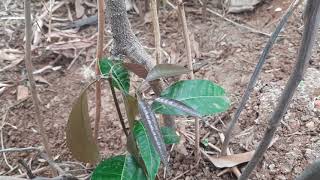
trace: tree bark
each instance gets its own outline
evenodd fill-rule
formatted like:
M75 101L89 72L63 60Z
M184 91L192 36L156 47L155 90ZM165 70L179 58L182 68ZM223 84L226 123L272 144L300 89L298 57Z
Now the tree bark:
M155 61L152 61L152 57L147 53L138 39L134 34L131 27L127 14L125 6L125 0L106 0L106 9L107 21L111 26L111 30L114 41L114 45L111 54L115 56L124 55L128 57L132 61L138 64L144 65L149 72L155 65ZM150 83L150 87L151 86L156 95L160 95L162 88L160 81L154 81ZM164 122L165 126L171 127L175 128L175 123L173 119L169 116L164 116Z

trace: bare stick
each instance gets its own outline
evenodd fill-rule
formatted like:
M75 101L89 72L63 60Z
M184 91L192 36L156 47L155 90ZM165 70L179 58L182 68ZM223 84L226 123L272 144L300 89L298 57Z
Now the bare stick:
M155 39L156 57L156 64L162 63L161 62L161 39L159 23L158 17L157 6L157 1L155 0L151 0L151 7L153 22L154 33Z
M213 9L206 8L206 10L212 14L214 14L214 15L219 17L232 24L238 27L248 30L250 32L266 36L270 37L271 35L271 34L260 31L246 25L238 23L228 18L227 18L223 15L219 14L219 13L212 10ZM199 0L199 2L202 6L205 4L203 3Z
M32 96L34 106L35 110L35 114L39 131L42 138L42 143L47 154L48 154L50 160L51 158L52 160L52 153L48 142L48 138L45 132L45 130L43 126L43 121L41 117L40 106L39 100L37 94L36 85L33 76L32 70L31 53L31 40L32 34L31 25L32 27L31 18L31 13L30 0L25 0L25 35L26 39L25 50L25 64L27 72L28 79L30 84L30 89ZM56 172L54 169L53 173L56 174Z
M194 79L192 56L191 49L191 45L189 37L189 31L187 25L186 17L184 7L183 0L179 0L178 3L178 10L180 18L182 24L184 41L186 45L187 55L188 63L188 67L191 71L190 70L190 75L191 79ZM200 133L199 122L198 118L195 118L195 154L196 162L199 162L200 156Z
M0 153L7 152L16 152L31 151L41 151L41 148L43 147L27 147L25 148L12 148L2 149L1 148Z
M223 143L221 155L226 155L226 151L230 141L233 129L239 118L241 113L244 108L249 97L255 85L260 73L262 69L262 67L266 60L269 53L279 34L286 23L288 19L292 14L294 10L297 6L299 1L301 0L295 0L288 9L279 23L276 28L272 35L268 41L261 55L253 73L248 84L240 103L239 107L238 107L236 112L227 129L225 132L225 140Z
M50 4L49 11L49 20L48 35L48 42L51 42L51 38L52 26L52 9L54 5L55 0L49 0L49 6Z
M113 98L115 105L119 118L122 128L126 136L128 137L128 131L127 133L126 128L123 117L121 113L120 106L119 108L119 103L116 96L115 90L112 84L112 77L109 77L108 80L110 88Z
M98 35L97 42L96 61L96 75L97 77L100 76L99 62L102 57L103 53L103 48L104 30L105 22L104 5L104 1L102 0L98 0L97 5L98 3ZM101 80L98 80L96 83L96 89L95 93L96 97L96 116L95 121L94 136L95 140L97 140L99 133L99 127L101 112Z
M277 128L279 125L283 116L286 111L295 91L302 79L306 68L309 62L317 34L318 29L320 20L320 0L309 0L305 11L307 15L305 25L302 42L301 43L298 56L296 62L293 73L292 73L282 94L277 106L274 111L270 120L269 121L269 126L266 131L263 138L255 152L253 157L248 164L239 180L248 180L249 176L263 156L269 145Z

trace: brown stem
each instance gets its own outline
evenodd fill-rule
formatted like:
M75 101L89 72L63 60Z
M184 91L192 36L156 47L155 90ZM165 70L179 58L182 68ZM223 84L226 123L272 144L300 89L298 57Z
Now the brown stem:
M276 108L275 109L270 120L269 121L269 125L265 133L263 138L255 152L253 157L248 164L239 180L248 180L249 176L263 156L269 145L277 128L279 125L283 116L286 111L289 104L293 96L295 91L302 79L306 68L309 62L317 34L318 29L320 20L320 0L309 0L305 11L307 16L304 28L303 38L300 47L299 52L293 72L289 79Z
M190 70L190 75L191 79L194 79L192 56L191 47L191 43L189 37L189 31L187 25L186 17L184 7L183 0L179 0L178 3L178 10L180 18L182 24L184 41L186 45L187 54L188 66L188 67L191 71ZM200 130L199 119L197 118L195 118L195 154L196 162L199 162L200 156Z
M155 0L151 0L151 7L153 22L154 33L155 39L156 57L156 64L162 63L161 62L161 39L159 23L158 17L157 6L157 1Z
M105 22L104 5L104 1L102 0L98 0L98 33L97 42L96 61L96 75L97 77L100 76L99 61L102 57L103 53L103 48L104 32ZM96 83L96 89L95 93L96 97L96 114L95 123L94 134L94 138L97 142L97 140L99 132L99 126L101 115L101 80L98 80Z
M42 138L41 140L45 150L49 157L49 159L52 159L52 154L47 135L44 128L43 123L42 116L41 118L40 103L37 94L36 86L33 75L32 69L33 66L31 60L31 44L32 30L31 13L30 0L25 0L25 35L26 39L25 48L25 64L27 72L27 74L30 86L30 89L32 97L35 110L35 114L39 131ZM52 168L54 175L57 175L57 172L53 169Z
M113 98L115 105L118 115L122 128L126 136L128 137L128 131L127 133L126 128L124 120L122 115L121 112L119 105L119 102L118 102L114 87L113 88L112 82L112 78L111 75L108 79L109 84L110 88Z

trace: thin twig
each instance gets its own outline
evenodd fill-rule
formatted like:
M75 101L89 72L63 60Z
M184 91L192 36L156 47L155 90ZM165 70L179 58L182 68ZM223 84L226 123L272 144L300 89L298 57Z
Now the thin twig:
M24 148L13 148L1 149L0 152L1 153L7 152L5 153L12 152L16 152L31 151L41 151L42 149L42 147L28 147Z
M295 0L288 9L281 20L278 24L275 30L272 35L269 39L261 55L253 73L248 84L239 106L237 110L226 131L225 132L225 141L223 142L221 155L226 155L226 150L229 144L231 137L232 132L234 127L238 120L242 111L243 110L257 80L262 69L262 67L266 60L269 53L279 34L286 23L288 19L292 14L294 10L297 6L300 0Z
M187 55L188 63L188 67L191 71L190 70L190 75L191 79L194 79L193 66L192 54L191 49L191 45L189 37L189 31L187 25L186 17L184 7L183 0L179 0L178 3L178 10L180 18L182 24L184 41L186 45ZM199 119L197 118L195 118L195 154L196 162L198 162L200 158L200 129Z
M299 52L293 72L290 77L278 103L273 113L266 131L263 138L254 154L254 155L248 164L239 180L248 180L249 176L263 156L269 145L275 132L281 121L293 96L295 91L302 79L306 68L309 63L312 51L313 46L314 46L320 21L320 0L309 0L306 7L305 12L307 16L302 40L300 47Z
M32 32L31 27L32 29L31 17L31 13L30 0L25 0L25 35L26 39L25 50L25 64L30 85L30 89L32 96L34 106L35 110L35 114L38 126L38 128L42 138L42 143L47 154L48 154L50 160L51 158L52 160L52 153L48 142L48 138L45 132L45 130L43 126L43 121L41 117L40 104L37 94L37 92L35 82L33 76L32 70L31 53L31 42ZM53 171L54 175L57 174L55 173L57 172Z
M51 38L52 24L52 9L55 2L55 0L49 0L50 7L48 8L50 8L49 11L49 20L48 35L48 42L51 42Z
M113 98L115 105L118 115L122 128L126 136L128 137L128 132L127 132L124 120L119 106L119 102L118 102L114 87L113 87L112 83L112 79L111 75L108 79L109 84L110 88Z
M151 9L153 21L154 35L155 39L156 57L156 64L160 64L161 62L161 39L159 23L158 17L157 6L157 0L151 0Z
M24 160L20 159L18 161L26 171L28 178L32 179L36 177L32 172Z
M102 0L98 0L97 5L98 3L98 34L97 43L96 62L96 76L100 76L99 62L102 57L103 53L103 46L104 32L105 20L104 5L104 1ZM99 79L96 83L96 93L95 91L96 97L96 115L95 122L94 135L94 139L97 140L99 132L99 127L101 112L101 82Z
M207 11L217 16L234 25L247 30L253 33L254 33L270 37L271 35L271 34L260 31L246 25L238 23L230 19L225 17L225 16L220 14L217 12L216 12L209 8L206 8ZM203 6L204 4L199 0L199 3Z

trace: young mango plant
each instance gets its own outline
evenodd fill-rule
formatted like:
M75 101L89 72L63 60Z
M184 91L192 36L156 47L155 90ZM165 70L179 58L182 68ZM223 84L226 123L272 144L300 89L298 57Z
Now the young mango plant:
M160 114L180 116L193 116L201 118L218 113L226 111L230 103L223 88L208 80L182 80L174 83L161 92L160 96L149 102L143 97L143 93L140 89L141 85L158 81L164 78L180 75L190 71L183 67L171 64L161 64L157 65L148 73L144 67L138 64L126 63L118 60L114 61L104 57L99 63L102 79L108 79L111 86L111 91L114 92L114 88L118 89L122 94L122 98L125 106L125 110L129 127L129 134L124 122L121 122L123 129L127 136L127 153L122 155L113 156L101 161L101 157L98 150L98 147L93 137L89 120L86 87L75 102L69 117L66 133L67 135L67 144L74 157L79 161L94 164L99 162L92 175L92 180L103 180L107 179L120 180L153 180L156 178L161 161L165 167L169 166L166 145L179 143L180 137L176 134L176 130L168 127L160 127L156 114ZM130 79L129 70L144 80L134 94L129 94L130 84ZM113 92L115 102L117 98Z

